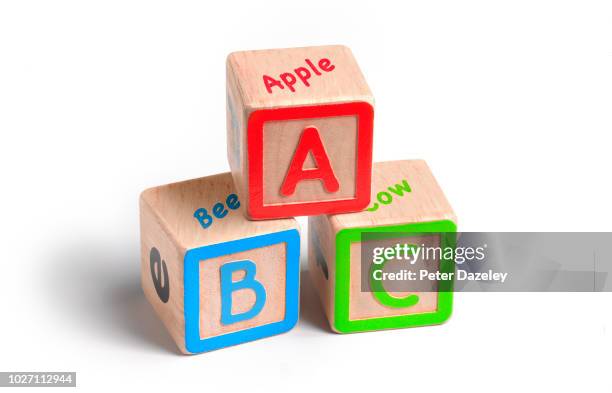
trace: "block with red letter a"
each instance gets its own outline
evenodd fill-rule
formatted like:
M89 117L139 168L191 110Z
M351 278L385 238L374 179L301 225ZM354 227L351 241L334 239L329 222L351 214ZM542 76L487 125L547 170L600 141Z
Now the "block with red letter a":
M372 162L373 96L350 50L343 46L314 47L236 52L229 55L227 61L227 109L228 155L233 177L241 199L246 205L246 214L253 219L264 219L361 211L369 205Z

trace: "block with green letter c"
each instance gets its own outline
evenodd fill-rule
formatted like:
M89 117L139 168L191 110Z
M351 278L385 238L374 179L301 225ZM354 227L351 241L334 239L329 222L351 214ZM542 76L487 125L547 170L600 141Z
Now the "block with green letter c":
M373 163L371 205L363 212L309 217L309 272L333 331L345 333L433 325L445 322L452 315L454 260L457 227L455 214L426 163L420 160Z
M147 189L140 196L141 253L141 281L144 293L181 351L186 354L205 352L286 332L296 324L298 316L300 234L297 222L293 219L271 220L257 222L246 220L242 202L237 195L230 172L218 175Z

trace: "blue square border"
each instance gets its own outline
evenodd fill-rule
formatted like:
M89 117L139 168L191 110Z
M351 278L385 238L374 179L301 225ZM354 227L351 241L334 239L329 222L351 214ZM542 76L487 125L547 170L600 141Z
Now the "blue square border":
M200 353L214 350L286 332L294 327L298 320L299 308L299 279L300 235L296 229L283 231L196 248L187 251L184 258L184 307L185 329L185 348L192 353ZM286 242L286 267L285 318L281 321L276 322L205 339L201 339L199 326L200 314L200 308L199 265L201 261L221 256L273 245Z

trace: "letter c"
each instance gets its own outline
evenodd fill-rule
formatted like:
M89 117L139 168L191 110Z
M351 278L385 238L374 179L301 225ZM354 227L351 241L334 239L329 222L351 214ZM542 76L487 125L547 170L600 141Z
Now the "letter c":
M392 308L405 308L415 306L419 301L419 295L411 294L400 298L392 296L385 290L382 280L377 279L376 276L382 278L382 272L389 259L385 259L381 264L372 264L370 270L370 287L373 295L380 304ZM417 248L416 246L410 245L411 249Z

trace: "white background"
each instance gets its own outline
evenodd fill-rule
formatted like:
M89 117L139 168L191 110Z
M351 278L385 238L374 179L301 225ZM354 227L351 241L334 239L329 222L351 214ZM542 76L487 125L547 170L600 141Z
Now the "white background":
M295 2L3 1L0 5L0 152L1 190L0 371L77 370L79 389L102 392L117 386L154 391L416 391L420 389L439 391L611 391L610 367L612 311L610 294L457 294L454 317L444 326L349 335L330 334L306 274L302 284L302 315L298 326L288 334L197 356L181 356L141 293L139 278L138 194L147 187L226 171L224 60L229 51L341 43L351 46L376 97L374 160L424 158L430 164L466 231L609 231L612 218L610 135L612 128L612 4L608 1L511 1L333 2L328 0Z

